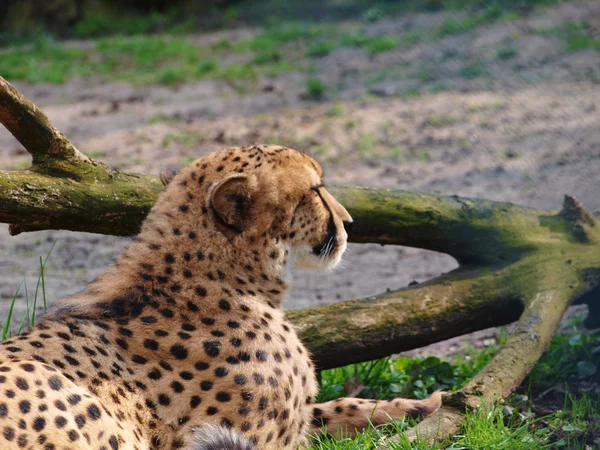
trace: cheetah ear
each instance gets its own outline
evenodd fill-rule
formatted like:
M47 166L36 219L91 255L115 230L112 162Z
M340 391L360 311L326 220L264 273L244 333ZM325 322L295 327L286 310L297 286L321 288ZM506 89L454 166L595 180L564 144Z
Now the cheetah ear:
M209 194L209 204L216 217L217 221L231 230L239 234L251 227L253 214L253 198L258 190L258 183L255 177L244 174L233 174L214 184L211 188Z
M176 170L164 170L160 172L159 176L161 183L162 181L163 186L167 186L178 173L178 171Z

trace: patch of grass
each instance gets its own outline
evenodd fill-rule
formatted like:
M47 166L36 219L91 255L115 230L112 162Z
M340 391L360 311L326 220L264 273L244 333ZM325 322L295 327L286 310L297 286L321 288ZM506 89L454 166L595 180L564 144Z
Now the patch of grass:
M45 312L47 308L47 303L44 272L49 258L55 246L57 241L54 242L45 258L39 257L39 273L32 304L30 306L30 299L26 279L20 283L13 296L6 319L3 322L4 325L1 331L1 340L3 341L9 338L12 334L12 322L15 304L21 288L25 291L26 313L17 329L17 334L35 324L36 312L39 296L41 295Z
M161 36L140 36L130 37L121 36L96 40L93 50L68 47L61 43L45 39L26 46L10 48L4 51L0 60L0 72L9 79L21 79L34 83L39 82L62 83L73 77L85 77L102 75L124 80L172 84L205 76L213 70L215 62L206 63L201 56L202 49L186 39Z
M361 21L367 23L376 22L385 17L397 17L416 12L447 11L461 11L480 18L481 22L501 20L512 20L522 16L521 8L526 7L551 5L561 0L420 0L390 1L349 0L329 2L311 1L298 2L275 0L255 2L241 0L234 5L212 6L203 2L191 2L196 4L188 13L174 7L166 11L141 13L124 5L113 12L102 10L92 5L83 9L81 18L73 24L55 31L61 37L95 38L112 35L132 35L166 33L175 34L202 32L211 29L234 28L242 23L251 27L266 27L270 29L278 29L288 27L314 26L307 21L307 17L319 18L319 22L327 22L329 26L340 21ZM10 32L0 33L0 42L14 44L16 39L39 33L39 29L28 32ZM283 34L284 39L295 35L301 35L303 31L293 30L288 34Z
M600 345L600 337L587 333L581 329L581 318L576 318L571 322L573 333L557 333L554 337L548 350L529 374L529 382L540 389L552 386L562 381L574 381L591 376L600 370L600 353L594 353L594 346Z
M388 154L390 159L397 161L402 162L406 161L406 153L405 149L399 146L396 146L391 148Z
M572 22L565 25L563 29L563 34L569 51L576 51L588 49L593 49L600 50L600 40L596 39L588 32L587 28L584 24Z
M326 86L319 78L315 77L311 77L306 79L306 92L309 97L315 100L321 100L325 95L326 90Z
M338 45L336 41L332 40L322 40L324 41L319 41L309 46L306 52L306 56L313 58L319 58L324 57L330 54Z
M407 98L414 98L419 97L421 96L421 92L417 89L409 89L402 92L402 97Z
M96 41L96 49L106 57L113 57L117 59L125 57L138 68L145 69L155 68L162 62L174 59L191 64L196 64L200 61L199 48L184 37L154 36L139 36L127 37L121 36L119 37L104 38Z
M31 160L27 160L25 161L19 162L16 167L19 170L29 169L32 165L32 161Z
M276 51L257 51L254 60L250 63L234 63L220 67L216 59L209 48L200 46L183 37L155 36L120 36L98 39L93 49L71 48L62 43L44 39L29 45L9 48L0 53L0 73L9 79L28 81L32 83L47 82L60 84L74 77L104 76L113 79L125 80L137 84L161 84L172 85L193 80L219 76L228 79L245 79L254 78L259 72L271 75L291 70L292 66L281 59L281 55Z
M600 50L600 40L593 37L590 32L587 24L580 22L570 22L561 27L536 28L530 31L533 33L542 36L556 36L561 38L565 43L568 51L577 51L591 49Z
M311 40L318 38L324 34L324 30L321 26L315 25L310 25L299 23L285 23L287 24L267 28L253 38L248 39L236 44L235 49L239 51L245 51L249 50L266 52L267 51L276 51L284 44L302 39Z
M481 23L481 19L476 16L469 15L461 19L451 18L446 18L442 24L437 31L437 35L440 37L444 37L461 33L468 31L476 27Z
M377 144L377 140L376 136L370 133L366 133L359 136L356 142L356 148L358 155L361 159L367 159L375 157L374 149Z
M459 435L437 447L417 442L410 443L403 440L402 432L414 422L400 419L387 427L371 427L353 439L346 438L335 440L331 437L317 436L312 446L313 450L377 449L381 439L391 433L399 434L397 443L389 448L398 449L506 449L535 450L544 448L587 449L600 434L600 411L597 406L600 399L597 393L578 396L566 393L563 408L547 416L537 418L529 413L520 414L515 407L498 407L490 410L482 409L469 413ZM348 380L366 387L358 393L358 398L392 398L398 396L423 398L436 389L458 389L482 369L498 351L498 347L493 345L481 351L472 351L465 355L458 355L454 361L449 362L435 357L413 358L404 357L367 362L321 372L320 381L321 388L318 401L327 401L347 395L344 385ZM597 369L600 362L600 354L593 351L600 343L599 336L579 330L581 318L574 318L568 331L559 331L554 336L548 353L542 357L530 375L530 382L537 391L553 386L558 380L576 380L580 377L590 380L594 377L592 366ZM523 396L515 396L524 398L517 403L523 408L528 408L528 398ZM500 346L506 341L507 333L502 331L498 340ZM557 367L557 374L552 373L552 367ZM544 376L538 376L541 369ZM581 361L590 362L584 365Z
M12 299L7 316L4 322L4 326L2 330L2 339L3 341L10 337L11 333L10 327L11 327L12 320L14 309L16 302L16 300L25 280L20 283L15 292Z
M345 110L344 104L341 102L336 102L331 109L329 109L325 114L329 117L336 117L341 116L344 114Z
M434 74L431 70L427 69L422 69L418 74L419 79L424 82L432 81L436 78Z
M448 89L445 83L437 83L435 84L434 84L428 88L428 92L432 93L436 93L445 91Z
M486 66L483 62L474 62L465 65L459 69L459 74L460 76L471 79L486 75L488 73Z
M431 149L427 148L422 148L417 151L417 156L421 161L426 162L431 161Z
M265 51L261 51L257 52L252 60L253 63L259 65L264 65L281 61L282 57L280 52L275 50L267 50Z
M171 85L178 84L186 80L187 77L184 68L175 66L168 66L160 69L157 75L157 80L160 84Z
M199 62L195 69L195 73L198 77L202 77L211 75L217 73L219 67L218 63L215 59L209 58Z
M88 76L94 74L94 64L90 63L89 53L81 49L67 48L51 39L44 38L27 45L17 46L4 51L0 55L0 72L2 76L8 79L24 80L33 83L45 82L54 83L64 83L67 79L77 76Z
M399 38L402 43L407 44L415 44L423 40L423 33L415 30L411 31L408 31L402 34Z
M419 439L411 443L404 433L407 428L417 423L411 419L397 420L383 426L376 427L372 426L363 431L358 433L354 438L343 436L336 438L325 433L319 434L313 436L311 450L376 450L380 448L385 448L391 450L440 450L446 448L450 442L447 438L438 444L432 446ZM382 443L384 439L393 435L395 440L382 447Z
M395 38L391 36L370 36L362 32L358 33L351 33L343 35L340 42L344 45L364 48L374 54L392 50L399 45L399 41Z
M361 398L390 398L398 396L403 396L413 398L424 398L437 389L447 390L459 388L485 366L498 351L498 346L492 345L479 352L472 351L464 355L458 355L452 364L437 357L411 358L401 356L395 359L389 358L346 366L321 372L319 402L329 401L344 395L344 384L347 380L355 378L358 382L366 387L357 395ZM500 345L506 341L506 333L502 332L498 341Z
M186 147L196 145L202 142L206 139L206 134L199 132L193 132L185 130L167 134L163 138L160 144L162 148L168 147L174 144L179 145Z
M504 60L509 59L517 56L518 52L516 46L508 44L509 45L502 45L497 48L496 49L496 58Z
M515 450L537 450L545 447L545 440L539 436L529 431L529 423L515 418L506 419L500 407L488 411L481 409L473 413L466 412L467 418L462 427L461 434L453 445L448 448L461 449L476 449Z
M356 122L353 120L349 120L344 123L344 129L349 130L350 130L356 127Z
M189 32L193 30L193 24L191 20L182 21L177 19L175 10L164 13L155 11L145 14L120 14L122 15L111 14L91 8L84 8L82 18L76 22L71 31L72 36L80 38L93 38L112 34L131 35L135 35L160 32Z
M349 380L364 386L363 390L358 393L358 398L391 398L399 396L406 396L414 398L424 398L436 389L456 389L460 387L486 365L499 349L495 346L491 346L480 352L473 351L466 355L457 357L453 363L447 362L435 357L413 358L402 357L394 359L390 358L353 365L321 372L319 402L327 401L346 395L344 384ZM548 436L531 428L533 421L518 415L506 417L501 406L490 410L481 409L468 414L460 434L452 440L447 440L435 446L420 442L409 442L403 434L407 427L414 425L414 421L407 419L394 421L391 425L380 427L370 427L352 439L348 438L334 439L330 436L316 436L311 449L316 450L376 449L382 438L394 434L397 440L388 448L405 450L414 449L432 450L441 449L467 449L538 450L547 446ZM498 342L503 343L507 336L503 331ZM586 404L579 408L583 411L588 411Z
M441 114L436 114L431 116L427 119L427 123L432 126L436 128L440 128L452 125L456 123L456 119L450 116L445 115Z
M386 15L383 9L376 5L369 8L363 13L361 18L363 22L368 23L374 23L379 21L383 19Z
M538 429L538 433L548 437L548 439L554 441L554 448L575 449L585 450L592 448L589 444L596 439L600 439L600 410L597 408L600 403L600 396L598 393L592 394L585 394L579 397L568 393L565 394L564 407L545 419L543 422L544 427Z
M256 77L257 73L254 65L246 63L234 63L223 67L220 72L221 76L226 79L251 79Z
M374 54L389 51L395 49L398 45L398 40L390 36L382 36L380 37L374 38L367 43L366 47L369 52Z
M233 45L231 41L228 39L223 38L216 42L210 45L213 50L220 51L230 50L233 49Z

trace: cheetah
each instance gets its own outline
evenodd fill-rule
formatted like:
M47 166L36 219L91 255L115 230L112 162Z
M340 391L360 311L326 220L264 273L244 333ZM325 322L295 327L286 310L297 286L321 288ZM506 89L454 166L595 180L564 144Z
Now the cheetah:
M58 302L33 328L0 344L0 449L61 449L128 450L164 449L209 450L293 449L305 446L311 430L335 433L343 429L351 433L372 423L380 424L405 415L428 415L440 406L439 393L425 400L396 399L382 402L348 398L316 405L317 387L313 362L282 310L282 299L289 285L289 267L296 266L331 268L339 262L346 247L347 236L344 225L353 222L348 212L323 186L321 166L304 153L280 146L256 146L221 150L198 159L173 177L162 177L165 187L143 224L139 234L110 267L81 292Z

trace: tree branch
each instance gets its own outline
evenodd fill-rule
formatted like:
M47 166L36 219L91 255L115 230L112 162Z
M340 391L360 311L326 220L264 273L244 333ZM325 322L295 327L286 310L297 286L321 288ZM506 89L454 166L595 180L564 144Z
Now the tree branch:
M77 163L90 160L82 154L70 143L68 139L51 124L47 116L28 99L2 77L0 77L0 121L26 149L32 155L34 165L42 163L51 158L55 160L67 160L73 163Z
M93 170L74 168L69 170L78 171L78 177L68 176L61 172L61 176L31 170L15 171L0 171L0 222L11 224L10 231L13 236L24 231L35 231L47 229L60 229L117 235L135 235L163 187L157 177L104 170L101 166L90 166Z
M474 409L483 405L490 405L510 395L521 383L548 347L552 338L569 303L572 299L597 289L600 282L600 269L597 243L600 237L598 220L590 213L572 196L566 195L562 211L554 217L554 229L561 225L565 235L572 238L555 248L549 240L545 242L536 261L537 278L531 277L531 285L524 291L525 305L524 312L499 353L473 378L461 389L443 398L445 407L425 419L407 433L411 440L420 439L432 444L441 441L457 432L465 416L461 414L465 409ZM575 252L581 252L585 261L578 261L573 268L573 260L567 257Z

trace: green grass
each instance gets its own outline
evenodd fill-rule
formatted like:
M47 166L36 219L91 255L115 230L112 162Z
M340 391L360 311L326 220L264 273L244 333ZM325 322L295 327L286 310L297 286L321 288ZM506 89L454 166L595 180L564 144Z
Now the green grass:
M325 114L329 117L336 117L344 115L345 111L344 103L340 102L336 102Z
M324 34L325 29L318 25L310 25L298 23L285 23L285 24L266 28L255 37L242 41L233 47L238 51L247 51L249 50L262 52L273 51L277 51L281 45L300 40L312 40L320 37Z
M306 92L309 98L311 98L315 100L319 100L324 98L327 88L325 84L318 78L314 77L306 78Z
M12 334L12 323L14 310L19 293L22 288L25 294L26 308L26 313L16 330L18 334L35 324L37 303L40 296L43 302L44 312L47 308L47 303L44 271L48 260L56 244L55 240L44 260L40 255L39 260L39 273L32 302L30 303L29 291L27 287L27 283L25 277L19 285L14 294L5 320L0 322L3 325L1 329L1 341L9 338Z
M470 30L482 23L481 18L476 16L468 16L461 19L449 18L445 19L441 26L439 28L437 32L439 37L445 37L451 35L462 33Z
M324 41L319 41L310 45L309 46L306 52L306 56L313 58L319 58L324 57L331 53L339 44L334 40L322 40Z
M528 378L531 385L542 390L561 382L576 381L593 375L599 370L600 356L595 348L600 342L597 335L590 334L581 329L580 318L575 318L571 323L573 334L559 333L554 336L550 346L543 359L532 370Z
M437 29L431 30L420 28L393 34L373 34L360 27L355 32L348 32L334 21L327 24L295 20L293 16L281 20L269 19L255 36L238 41L223 39L213 43L201 44L180 33L191 31L188 21L173 13L160 13L132 18L126 14L116 17L89 12L67 35L81 37L99 37L95 41L83 47L55 40L48 33L36 32L31 39L14 39L5 41L11 46L0 48L0 74L11 80L25 80L32 83L62 83L73 78L99 77L110 80L122 80L137 85L159 84L172 85L208 78L224 78L230 80L249 80L261 76L274 76L291 71L310 73L310 59L323 58L339 47L353 47L374 55L408 47L422 41L430 41L468 31L491 21L503 19L519 11L522 6L552 4L551 0L468 1L464 0L428 0L424 6L410 0L403 6L391 6L386 2L370 5L357 0L351 0L352 4L360 10L359 18L368 23L401 13L436 10L453 11L463 9L461 16L449 15ZM574 23L554 32L563 37L570 51L600 47L585 25ZM467 78L475 78L488 73L480 62L462 67L458 75ZM497 59L508 59L516 56L516 47L504 45L496 49ZM242 4L236 10L228 9L222 15L231 14L234 21L243 16L246 20L249 13ZM425 84L436 80L432 71L424 69L416 75ZM245 54L234 63L224 63L232 53ZM406 93L406 97L417 95L418 89ZM118 34L104 38L111 30ZM345 20L352 19L346 10ZM385 73L395 69L386 67ZM244 90L243 82L238 89Z
M394 37L385 35L383 36L371 36L359 31L358 33L349 33L342 36L341 41L342 45L358 47L363 48L374 54L392 50L399 45L399 41Z
M547 448L558 449L587 449L594 438L600 438L600 425L599 394L573 395L566 392L562 408L549 415L538 417L530 413L531 399L522 395L512 395L507 401L505 406L500 405L491 410L481 409L469 414L458 435L437 446L431 446L421 442L410 443L400 434L408 427L415 423L411 420L400 420L383 427L371 427L353 439L345 438L336 440L329 436L316 436L312 450L376 449L381 439L399 433L397 440L389 449L465 449L534 450ZM347 395L344 385L348 379L366 387L357 394L362 398L391 398L398 396L421 398L428 396L435 389L453 390L459 388L485 366L498 351L498 347L491 346L481 351L458 356L452 361L445 361L436 357L414 358L399 357L357 364L321 372L319 401L326 401ZM544 389L562 380L592 380L592 365L596 370L600 362L600 355L593 350L600 344L600 337L579 329L582 318L575 318L571 323L573 329L556 333L547 354L538 362L524 386L529 385L527 392ZM507 335L504 331L499 338L500 345L505 342ZM586 369L581 373L581 361L587 361Z
M83 9L81 17L72 25L55 30L60 37L93 38L115 34L128 35L166 33L172 34L198 32L209 30L235 27L241 24L262 27L289 22L301 24L318 17L321 23L335 24L342 21L353 21L365 23L377 22L383 19L397 17L412 13L448 12L461 11L481 17L483 21L514 19L520 17L522 7L541 7L558 3L561 0L415 0L393 1L348 0L331 2L325 2L321 0L305 0L301 2L274 0L266 0L259 2L248 0L240 0L231 5L221 2L224 6L204 5L202 1L185 8L172 7L160 12L155 11L141 12L125 6L114 10L101 10L92 5ZM19 37L19 33L5 33L4 40L0 35L0 41L13 42ZM33 29L28 34L34 34L39 30ZM27 34L21 30L20 35Z
M280 52L276 50L265 50L257 52L252 60L253 63L259 65L264 65L278 62L282 60L282 56Z
M567 49L570 51L576 51L588 49L593 49L600 50L600 40L592 37L586 26L580 23L568 23L563 29L562 33L567 45Z
M459 435L452 439L447 439L436 445L427 444L422 439L411 443L403 433L409 427L415 423L410 420L398 420L389 425L375 428L371 427L363 432L353 439L349 438L335 439L329 436L319 435L315 437L311 450L356 450L360 449L375 450L383 447L379 444L386 438L393 437L384 448L391 450L440 450L445 449L466 450L539 450L548 447L544 436L535 435L535 431L530 430L530 422L514 419L507 419L503 412L502 408L498 407L490 410L481 410L471 413L467 413L467 419Z
M499 59L504 60L516 57L518 53L518 52L517 48L513 45L501 45L503 46L499 46L496 50L496 57Z
M92 76L93 68L89 62L87 52L81 49L67 48L62 45L51 40L43 39L32 44L6 50L0 53L0 73L7 79L14 79L25 80L32 83L46 82L55 83L64 83L67 79L79 76Z
M304 71L303 63L298 64L298 53L309 58L322 58L338 47L344 45L359 47L372 54L382 53L396 48L401 41L391 36L368 36L363 33L343 34L338 35L335 27L326 30L320 26L289 23L278 26L268 27L254 37L235 43L220 41L211 45L197 44L184 36L170 35L122 35L100 38L92 43L92 48L81 48L41 35L34 41L0 49L0 72L6 78L12 80L25 80L32 83L46 82L59 84L76 77L103 77L109 79L122 80L137 84L154 84L175 85L204 78L249 79L262 74L272 76L294 70ZM218 59L231 52L252 54L248 62L239 62L219 65ZM287 44L293 47L283 49Z
M464 424L457 440L447 448L456 449L465 449L482 450L486 449L503 450L538 450L546 447L546 440L531 431L529 423L518 418L507 418L500 407L489 411L482 409L473 413L467 413L467 419Z
M146 14L133 14L133 13L118 15L100 11L95 11L90 8L84 8L82 17L73 27L71 31L73 37L84 38L91 38L109 35L110 34L133 35L161 32L180 33L192 31L194 27L192 21L188 20L177 20L177 15L175 10L164 13L154 11Z
M482 62L474 62L465 65L459 69L459 76L466 78L471 79L483 76L487 74L487 70L486 65Z
M197 45L182 37L162 36L120 36L96 40L92 50L67 47L63 43L45 39L26 45L18 46L0 51L0 73L9 80L24 80L34 83L44 82L55 83L63 83L70 78L100 76L112 79L124 80L139 84L161 84L170 85L199 79L215 77L243 79L253 78L260 73L274 74L290 70L290 66L284 63L276 52L257 52L252 62L219 65L213 51L209 48Z
M372 6L367 9L361 16L361 20L366 23L374 23L379 21L385 18L386 14L384 10L380 7L376 5L377 6Z
M203 133L199 132L192 132L185 130L166 134L163 138L160 145L163 149L174 145L180 145L186 147L192 147L200 144L205 140L207 136Z
M436 128L440 128L452 125L456 123L456 119L450 116L441 114L434 114L427 119L427 123L432 126Z
M567 51L577 51L591 49L600 51L600 39L594 38L591 33L590 27L584 22L570 22L561 27L541 28L533 29L532 33L543 36L556 36L562 39L565 43Z
M508 398L505 406L500 405L491 410L478 410L468 415L459 435L437 446L430 446L420 442L410 443L401 435L391 449L507 449L535 450L547 448L558 449L587 449L594 438L600 438L600 394L574 395L566 392L562 408L549 415L538 417L530 413L531 401L527 396L515 395ZM478 352L472 351L465 355L459 355L450 362L436 357L414 358L387 358L320 372L320 393L317 401L323 402L347 395L344 385L348 380L366 387L357 396L363 398L391 398L398 396L421 398L428 396L435 389L453 390L459 388L487 364L500 348L493 345ZM570 323L567 331L559 331L553 338L549 351L540 360L522 387L527 392L533 394L566 380L590 382L596 370L600 370L599 336L580 329L582 318L576 316ZM399 420L390 425L376 428L371 427L353 439L345 438L336 440L329 436L316 436L312 450L377 449L381 438L400 433L415 423L410 420ZM505 342L507 334L503 331L499 338L499 346Z

